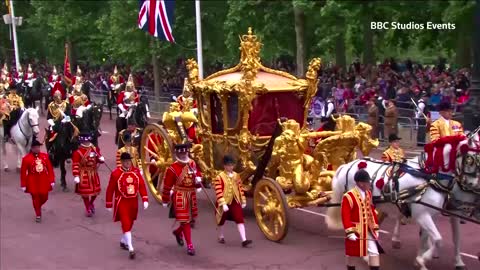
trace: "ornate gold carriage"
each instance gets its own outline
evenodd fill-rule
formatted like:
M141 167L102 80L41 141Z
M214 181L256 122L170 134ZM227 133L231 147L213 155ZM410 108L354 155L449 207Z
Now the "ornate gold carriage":
M143 171L149 187L156 199L161 202L162 177L165 170L173 161L173 144L193 139L197 143L192 147L191 156L197 163L208 184L222 169L222 156L228 153L234 156L239 160L236 171L240 173L246 193L253 196L253 207L258 225L267 238L273 241L280 241L286 236L288 228L288 208L318 205L328 201L334 171L326 170L329 163L334 168L355 158L356 146L366 154L379 143L369 137L371 127L363 123L356 125L353 118L346 116L337 118L337 131L310 132L307 126L308 107L317 90L317 73L321 65L321 61L318 57L310 61L305 79L300 79L287 73L265 67L260 62L260 49L262 45L249 27L248 33L240 38L241 59L237 66L216 73L202 80L198 76L197 63L191 59L187 61L188 76L186 89L193 93L193 99L182 108L176 103L172 103L169 111L165 113L160 123L148 125L143 132L141 150ZM198 116L189 110L194 101L198 105ZM311 140L314 140L312 155L305 154ZM339 153L332 153L335 147L343 147ZM194 127L198 141L190 135ZM315 140L323 138L319 143Z

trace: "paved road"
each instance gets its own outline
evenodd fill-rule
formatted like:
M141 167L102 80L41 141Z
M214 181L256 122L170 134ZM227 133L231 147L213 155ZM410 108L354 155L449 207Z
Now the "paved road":
M100 172L103 188L101 196L97 201L97 215L92 218L85 218L83 204L80 198L72 192L62 193L57 185L44 209L42 224L35 224L30 197L20 191L19 184L19 174L14 171L1 173L0 188L0 270L34 269L38 270L49 269L161 269L167 267L171 269L310 269L332 270L344 269L343 240L330 236L343 236L341 231L328 231L324 224L323 209L314 209L290 210L291 226L287 238L280 244L271 242L265 239L257 226L250 205L246 211L247 236L254 241L252 248L240 248L240 240L234 224L227 224L225 233L227 242L225 246L217 244L213 211L203 194L199 198L200 216L197 226L193 231L193 238L198 254L194 257L187 256L185 250L178 247L171 233L172 221L167 218L167 212L151 198L150 208L145 211L141 210L133 231L133 243L137 253L137 258L134 262L127 258L127 253L118 247L121 232L120 225L112 222L111 214L104 209L104 192L109 174L106 166L100 166ZM381 242L388 253L382 257L383 269L412 269L418 243L418 230L416 225L402 225L403 248L399 250L393 250L389 240L392 227L392 220L387 219L381 228L388 233L382 234ZM480 265L477 259L468 257L468 254L477 254L480 245L479 228L471 224L461 226L463 235L462 251L468 253L463 258L469 269L479 269ZM439 216L438 223L445 240L444 245L440 251L441 257L430 264L432 270L453 269L453 255L448 220ZM113 143L114 122L106 118L101 122L104 133L100 140L100 146L109 166L114 167L115 147ZM16 165L15 160L8 158L7 162L12 169ZM70 188L74 185L70 173L67 178ZM377 150L372 156L380 156ZM42 121L41 125L46 127L46 121Z

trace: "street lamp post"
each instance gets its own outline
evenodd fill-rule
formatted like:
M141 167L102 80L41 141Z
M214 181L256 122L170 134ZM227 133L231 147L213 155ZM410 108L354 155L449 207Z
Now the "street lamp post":
M20 67L19 55L17 39L16 26L20 26L22 22L23 17L15 17L14 12L13 1L9 0L9 14L3 16L5 24L12 24L12 28L14 47L15 60L16 66L16 70L18 71Z
M476 5L474 14L473 41L473 60L472 77L470 91L470 95L469 100L465 107L464 112L464 126L465 130L474 131L480 124L480 0L476 0Z

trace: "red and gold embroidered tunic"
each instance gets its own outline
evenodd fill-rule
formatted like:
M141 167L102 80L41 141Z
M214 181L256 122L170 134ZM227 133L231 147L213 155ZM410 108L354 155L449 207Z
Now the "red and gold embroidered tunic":
M343 225L347 236L352 233L355 233L358 238L356 241L352 241L347 238L345 240L345 251L347 256L363 257L368 255L367 244L367 240L370 234L374 240L378 238L378 230L379 228L377 216L375 209L372 203L372 196L370 191L365 191L365 197L363 200L361 193L362 192L357 186L344 194L341 205L341 213Z
M189 222L198 216L198 212L196 194L196 188L200 186L195 185L195 177L201 177L201 172L197 170L195 161L191 160L187 163L183 163L179 161L175 161L166 171L164 178L164 186L162 194L162 200L165 204L170 202L170 190L173 190L172 202L175 213L176 220L180 222Z
M102 162L98 159L101 158L100 149L92 145L87 147L81 144L78 149L73 153L72 158L72 173L75 178L77 175L80 179L80 183L76 185L76 193L87 196L92 195L97 195L100 193L101 189L99 176L97 172L97 165Z

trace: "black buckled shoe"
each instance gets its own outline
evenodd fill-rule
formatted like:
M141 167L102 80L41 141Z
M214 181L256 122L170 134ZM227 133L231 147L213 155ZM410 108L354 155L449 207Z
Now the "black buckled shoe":
M120 248L124 250L128 250L128 245L121 242L120 243Z
M41 223L41 217L36 217L35 220L36 223Z
M129 259L133 260L134 258L135 260L136 255L135 251L131 250L133 251L129 251Z
M223 244L227 243L226 242L224 238L219 238L218 241L218 243Z
M189 246L188 248L187 246L187 254L191 256L194 256L195 254L195 250L193 246Z
M252 240L246 240L242 242L242 247L248 247L252 242Z
M184 246L184 244L183 237L180 235L174 232L171 233L175 236L176 241L179 246Z

